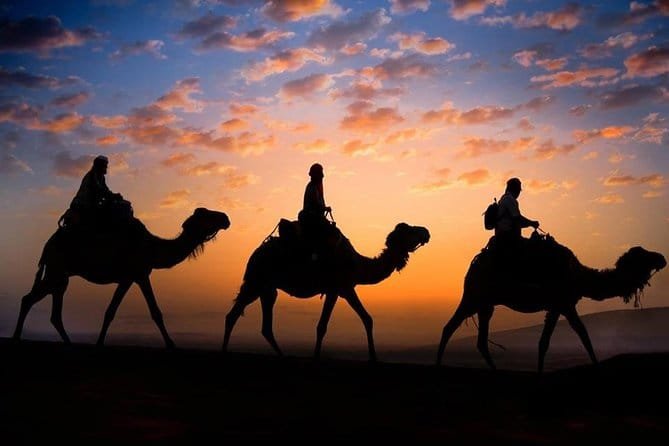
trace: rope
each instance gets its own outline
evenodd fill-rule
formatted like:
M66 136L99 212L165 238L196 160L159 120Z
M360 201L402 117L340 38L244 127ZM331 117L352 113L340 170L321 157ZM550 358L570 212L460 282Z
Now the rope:
M263 243L267 242L277 230L278 229L279 223L277 223L273 230L267 235L263 241Z
M506 351L506 347L505 347L501 344L497 343L493 341L488 337L488 343L501 349L505 351ZM479 326L476 319L475 319L474 315L467 319L472 319L472 321L474 325L477 330L479 329ZM468 320L465 320L465 324L466 322Z

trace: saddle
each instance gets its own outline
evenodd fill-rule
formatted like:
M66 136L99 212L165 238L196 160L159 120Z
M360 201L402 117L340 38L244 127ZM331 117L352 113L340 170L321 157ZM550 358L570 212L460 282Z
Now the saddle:
M334 225L329 223L320 227L316 230L313 228L305 228L303 223L298 220L293 221L283 218L281 218L277 226L280 239L298 247L298 252L306 257L311 257L311 260L330 259L334 257L336 249L344 238L343 234Z

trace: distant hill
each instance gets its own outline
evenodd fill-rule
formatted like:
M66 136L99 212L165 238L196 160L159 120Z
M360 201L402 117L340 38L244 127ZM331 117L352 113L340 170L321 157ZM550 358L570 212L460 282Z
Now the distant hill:
M594 313L580 316L588 331L599 361L618 354L633 353L662 352L669 351L669 307L621 310ZM543 328L542 324L523 328L492 332L490 336L490 340L505 347L506 351L491 344L490 351L499 368L526 370L536 369L539 341ZM546 369L553 369L589 363L589 359L578 337L565 320L561 317L553 334L546 360ZM473 367L487 367L476 347L476 336L451 340L447 346L443 363L447 365ZM434 345L394 351L385 359L395 362L405 362L428 363L435 361L438 338Z

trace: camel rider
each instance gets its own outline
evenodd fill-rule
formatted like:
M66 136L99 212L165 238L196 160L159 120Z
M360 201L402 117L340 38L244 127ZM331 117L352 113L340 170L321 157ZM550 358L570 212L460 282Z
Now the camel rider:
M105 176L107 172L109 160L106 156L100 155L94 159L91 169L85 175L82 180L78 191L70 205L70 210L79 215L80 219L96 224L101 223L105 224L113 222L109 220L125 220L128 212L132 213L130 203L124 200L121 194L112 192L108 187L105 180Z
M323 184L324 172L321 164L315 163L310 167L309 172L310 180L305 189L303 201L303 208L298 215L298 219L305 235L311 242L315 242L318 246L327 233L331 226L325 215L332 210L330 207L325 205L323 189Z
M521 233L522 228L530 227L539 228L539 222L535 220L530 220L521 214L517 200L521 192L522 188L520 179L516 178L512 178L507 181L505 193L503 194L498 203L499 206L495 228L495 246L499 253L507 257L506 260L511 260L519 254L524 239Z

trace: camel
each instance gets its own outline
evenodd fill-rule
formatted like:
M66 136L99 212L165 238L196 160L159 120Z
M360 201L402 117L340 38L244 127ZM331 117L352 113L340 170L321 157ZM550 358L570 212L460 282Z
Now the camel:
M544 326L539 342L538 373L543 371L544 359L550 343L550 339L560 315L564 316L583 344L592 362L596 365L597 361L588 333L577 312L576 305L581 298L586 297L599 301L620 296L626 304L634 297L636 306L641 293L653 274L666 266L666 260L660 253L648 251L638 246L631 248L616 261L615 268L600 270L582 265L572 251L556 242L550 235L540 235L535 231L529 241L526 257L500 274L499 269L505 267L495 263L495 252L488 246L474 257L465 278L463 296L451 319L444 326L437 356L437 365L441 364L445 347L452 335L465 319L478 313L478 332L477 347L490 368L494 370L495 366L488 349L488 337L489 323L496 305L502 305L523 313L546 311Z
M49 238L43 249L32 289L22 300L17 324L13 336L16 341L20 339L26 316L33 305L48 295L52 294L52 310L50 320L65 343L71 343L62 321L63 297L71 276L79 276L95 284L118 284L104 317L102 328L96 344L102 347L109 327L121 302L131 285L135 283L139 286L148 305L150 313L160 332L168 349L173 349L175 345L167 331L150 282L150 275L153 269L168 269L188 258L193 258L202 252L205 243L213 239L219 230L229 228L230 222L225 213L198 207L182 224L182 231L176 239L168 240L152 235L139 220L134 219L126 226L110 231L95 233L81 229L61 227Z
M377 361L373 337L373 320L364 307L355 290L357 284L376 284L389 277L393 271L401 271L408 261L410 253L429 241L430 235L426 228L399 223L387 237L384 250L375 258L366 257L358 253L347 238L337 229L338 239L331 261L323 266L300 252L298 242L282 236L268 237L253 253L248 261L240 290L225 320L225 330L222 350L226 352L234 325L247 306L259 298L262 310L262 334L277 354L282 357L282 352L275 339L272 326L273 310L279 289L294 297L309 298L317 295L326 296L317 328L317 336L314 354L316 359L320 358L322 343L332 311L339 296L345 300L360 318L366 332L370 361Z

